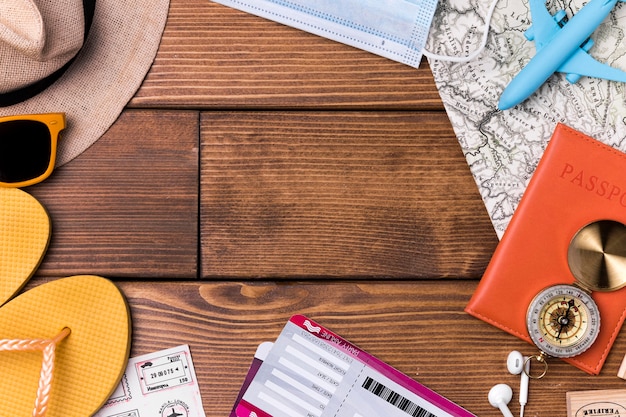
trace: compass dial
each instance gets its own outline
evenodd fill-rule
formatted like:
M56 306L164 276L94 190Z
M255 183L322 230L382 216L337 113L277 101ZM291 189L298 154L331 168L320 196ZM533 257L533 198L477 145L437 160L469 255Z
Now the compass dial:
M597 306L591 296L582 290L572 285L556 285L547 288L540 292L530 304L527 316L527 325L530 337L540 350L551 356L563 358L577 355L588 349L595 340L599 332L600 318Z

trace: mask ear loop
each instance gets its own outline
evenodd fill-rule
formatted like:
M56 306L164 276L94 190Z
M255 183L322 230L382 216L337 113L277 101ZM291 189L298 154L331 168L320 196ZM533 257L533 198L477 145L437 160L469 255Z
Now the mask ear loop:
M424 48L422 51L423 55L430 59L453 62L460 62L458 63L468 62L472 60L481 54L486 45L489 32L490 24L496 6L499 0L493 0L489 8L486 18L486 22L485 27L479 48L475 51L469 55L463 57L440 55L435 54L428 51Z

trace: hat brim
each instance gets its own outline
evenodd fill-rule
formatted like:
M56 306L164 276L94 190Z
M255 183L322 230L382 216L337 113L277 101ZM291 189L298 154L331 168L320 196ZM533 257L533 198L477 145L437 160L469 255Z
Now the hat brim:
M82 49L72 64L58 80L41 93L23 102L7 107L0 108L0 116L22 114L57 112L66 112L67 125L58 144L57 166L63 165L78 156L101 137L115 121L141 85L155 58L166 22L169 8L169 0L98 0L90 33Z

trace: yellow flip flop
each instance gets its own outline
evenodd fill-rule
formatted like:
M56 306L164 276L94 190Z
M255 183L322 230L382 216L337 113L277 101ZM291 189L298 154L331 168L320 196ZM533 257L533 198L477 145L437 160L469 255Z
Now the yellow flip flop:
M16 294L30 278L41 262L48 246L50 239L51 226L49 217L44 207L31 195L17 188L8 188L0 187L0 306Z
M92 417L110 396L119 383L127 364L129 354L131 329L129 309L125 299L117 287L110 280L95 276L74 276L45 283L21 294L0 308L0 397L0 416L75 417Z

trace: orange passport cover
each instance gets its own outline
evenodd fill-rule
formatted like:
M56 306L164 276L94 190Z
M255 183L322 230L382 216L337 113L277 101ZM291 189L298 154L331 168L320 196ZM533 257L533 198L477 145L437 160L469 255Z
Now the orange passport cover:
M547 286L575 281L567 262L567 251L571 238L585 225L598 220L613 220L626 224L626 155L567 126L558 124L529 184L474 294L466 307L466 312L532 344L526 328L526 314L528 306L536 294ZM598 305L601 323L598 338L588 350L577 356L564 360L591 374L599 374L626 315L626 288L611 292L593 292L592 296Z

